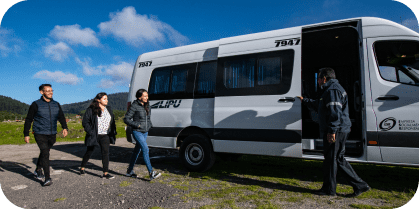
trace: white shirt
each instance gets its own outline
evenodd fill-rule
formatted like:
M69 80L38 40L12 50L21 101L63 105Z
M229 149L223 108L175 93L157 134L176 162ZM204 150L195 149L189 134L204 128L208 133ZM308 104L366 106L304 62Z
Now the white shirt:
M107 132L110 126L111 117L109 112L108 111L106 107L102 112L102 116L101 117L97 116L98 118L98 134L101 135L107 134Z

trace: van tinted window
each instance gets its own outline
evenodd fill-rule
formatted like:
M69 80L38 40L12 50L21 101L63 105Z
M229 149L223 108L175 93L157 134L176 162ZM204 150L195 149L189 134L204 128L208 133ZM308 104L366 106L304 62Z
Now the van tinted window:
M384 80L400 83L419 86L419 76L418 72L419 66L419 42L413 41L379 41L374 44L374 50L380 75Z
M180 99L188 99L193 97L193 84L195 73L196 68L196 64L188 64L184 65L174 66L158 68L154 69L151 75L149 86L149 96L150 100L157 100Z
M215 81L216 75L217 63L216 61L212 61L212 62L199 63L199 65L197 71L196 82L195 89L194 98L207 98L214 97L215 89Z
M218 60L217 75L216 96L233 96L256 95L275 95L284 94L289 91L291 83L293 69L294 55L294 50L289 50L261 53L221 58Z

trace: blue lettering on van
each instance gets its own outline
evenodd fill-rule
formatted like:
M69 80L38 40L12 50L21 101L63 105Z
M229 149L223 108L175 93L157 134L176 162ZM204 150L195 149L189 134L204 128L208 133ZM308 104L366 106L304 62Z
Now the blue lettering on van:
M181 100L167 100L165 101L160 101L152 105L151 106L152 109L163 108L170 108L170 106L173 106L175 108L179 107L181 103Z
M275 39L276 46L274 47L284 46L288 46L299 45L301 41L301 39L299 38L292 38L292 39L276 40Z
M151 66L152 62L153 61L147 61L143 62L139 62L139 68L142 67L144 67Z

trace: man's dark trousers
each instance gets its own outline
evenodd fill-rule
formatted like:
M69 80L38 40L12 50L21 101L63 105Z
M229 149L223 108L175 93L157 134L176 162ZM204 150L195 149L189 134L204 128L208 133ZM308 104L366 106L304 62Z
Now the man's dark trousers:
M50 164L49 162L50 150L55 142L56 142L56 136L55 134L49 135L35 134L34 136L38 146L40 150L40 153L37 164L37 169L43 168L45 175L45 179L49 179L50 177Z
M338 168L343 174L345 178L348 182L354 189L356 191L367 186L367 183L362 180L355 172L349 163L345 160L344 156L345 150L345 143L349 135L349 133L336 132L336 143L329 143L327 139L327 132L323 136L324 152L323 173L323 184L322 189L325 193L330 194L336 194L336 177Z

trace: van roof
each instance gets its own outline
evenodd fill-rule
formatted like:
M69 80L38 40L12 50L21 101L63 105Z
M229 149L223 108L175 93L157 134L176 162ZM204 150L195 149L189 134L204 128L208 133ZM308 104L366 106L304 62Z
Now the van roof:
M277 36L280 34L287 35L300 35L303 28L304 29L335 24L362 20L363 38L368 38L382 36L419 36L418 33L404 26L389 20L373 17L359 17L357 18L352 18L333 21L318 23L275 30L243 35L224 38L217 40L182 46L145 53L141 55L141 59L150 59L164 57L176 54L188 53L218 47L221 45L245 41Z

